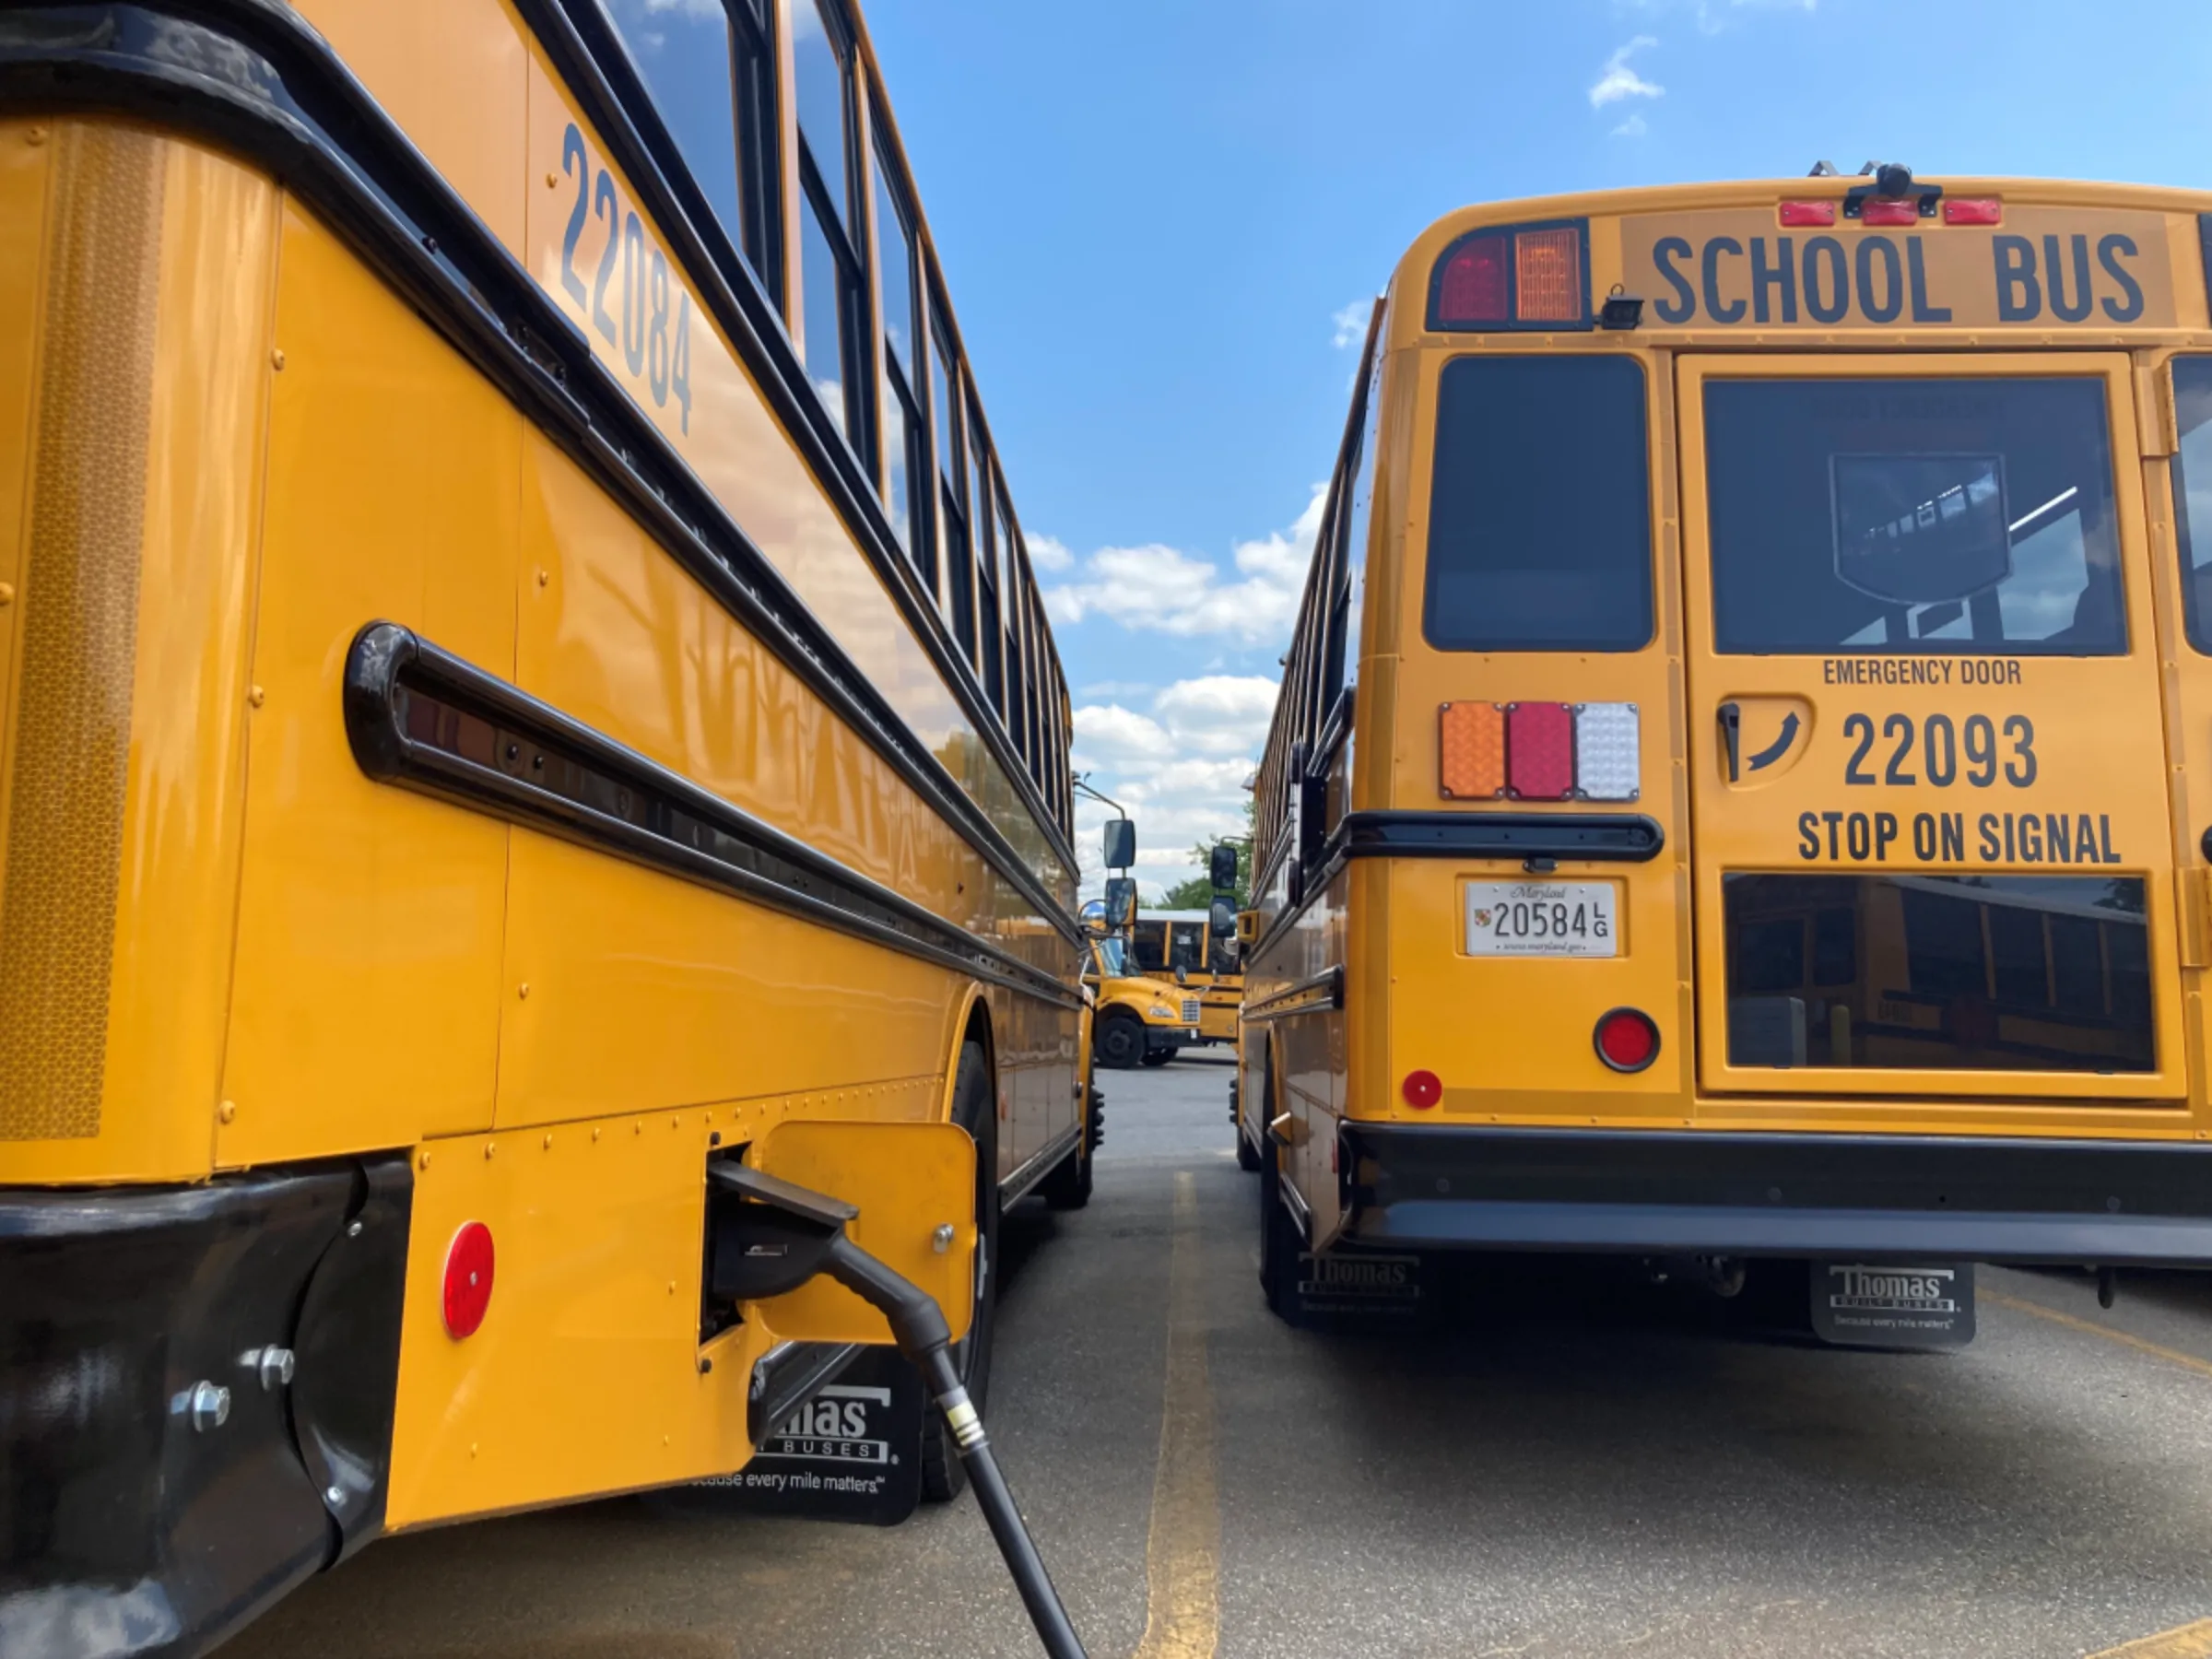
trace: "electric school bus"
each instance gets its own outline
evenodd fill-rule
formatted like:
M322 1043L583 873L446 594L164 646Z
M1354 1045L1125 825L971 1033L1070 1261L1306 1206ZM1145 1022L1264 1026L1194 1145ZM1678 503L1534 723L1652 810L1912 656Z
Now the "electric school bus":
M1824 166L1810 178L1559 197L1461 209L1419 237L1376 308L1259 781L1253 911L1248 912L1241 1130L1259 1174L1265 1290L1290 1316L1331 1253L1566 1251L1694 1259L1716 1289L1778 1274L1837 1341L1955 1341L1971 1330L1971 1263L2204 1264L2212 1260L2212 197L2166 189L1915 176L1900 166L1847 178Z

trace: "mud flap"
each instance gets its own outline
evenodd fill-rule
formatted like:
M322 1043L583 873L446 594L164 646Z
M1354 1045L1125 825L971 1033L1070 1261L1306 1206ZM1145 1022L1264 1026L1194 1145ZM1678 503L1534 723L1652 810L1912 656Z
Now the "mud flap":
M736 1473L693 1484L689 1491L711 1494L717 1511L882 1526L895 1525L911 1517L921 1500L921 1441L926 1403L921 1375L892 1348L870 1348L765 1435L751 1462Z
M1420 1254L1338 1248L1317 1253L1299 1252L1296 1291L1300 1316L1304 1319L1396 1324L1415 1324L1432 1311L1433 1292L1430 1262Z
M1959 1348L1971 1341L1975 1333L1974 1277L1972 1264L1913 1265L1816 1262L1809 1265L1810 1314L1814 1332L1823 1341L1833 1345L1899 1349Z

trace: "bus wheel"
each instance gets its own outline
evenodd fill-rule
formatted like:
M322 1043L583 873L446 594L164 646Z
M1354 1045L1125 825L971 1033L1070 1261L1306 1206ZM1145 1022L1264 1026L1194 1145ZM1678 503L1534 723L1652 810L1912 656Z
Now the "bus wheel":
M1094 1050L1099 1063L1112 1069L1130 1069L1139 1065L1146 1051L1147 1040L1141 1019L1126 1011L1110 1011L1100 1025L1094 1041Z
M1049 1206L1056 1210L1080 1209L1088 1206L1093 1188L1096 1148L1102 1139L1102 1097L1098 1089L1087 1085L1082 1133L1069 1154L1044 1179L1038 1189Z
M1169 1046L1157 1049L1148 1049L1142 1057L1142 1065L1147 1067L1162 1066L1173 1058L1176 1051Z
M1294 1326L1303 1324L1299 1302L1299 1258L1303 1243L1280 1195L1281 1180L1280 1150L1271 1140L1260 1152L1258 1182L1261 1229L1259 1277L1266 1305L1278 1318Z
M971 1040L962 1048L957 1075L953 1120L969 1132L976 1146L975 1216L978 1240L975 1265L974 1311L968 1335L951 1350L954 1364L971 1400L980 1413L987 1396L995 1320L1000 1211L996 1166L996 1116L988 1066L981 1044ZM926 1501L945 1501L959 1496L967 1484L967 1473L950 1441L942 1414L932 1410L925 1418L922 1447L922 1490Z

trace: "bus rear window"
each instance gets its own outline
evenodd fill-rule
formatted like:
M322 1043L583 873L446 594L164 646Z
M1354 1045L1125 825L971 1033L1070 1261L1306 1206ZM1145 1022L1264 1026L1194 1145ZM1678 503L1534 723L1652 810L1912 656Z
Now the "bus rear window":
M2127 647L2112 502L2112 474L2102 382L2086 379L1712 381L1704 394L1712 594L1718 650L1735 653L1925 651L2081 655L2123 654Z
M1611 357L1501 356L1455 359L1442 370L1439 394L1424 608L1424 634L1430 646L1448 651L1631 651L1649 643L1653 631L1651 522L1643 371L1633 359Z

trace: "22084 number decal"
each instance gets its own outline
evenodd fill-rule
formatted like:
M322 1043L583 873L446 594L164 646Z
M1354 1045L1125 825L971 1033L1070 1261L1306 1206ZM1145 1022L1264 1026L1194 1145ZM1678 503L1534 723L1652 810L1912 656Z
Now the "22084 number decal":
M632 379L641 381L654 408L665 408L672 396L678 406L680 430L688 435L691 403L688 293L675 277L664 253L650 244L637 210L625 206L612 173L594 167L580 128L571 123L562 136L562 171L575 181L575 196L561 245L560 285L611 348L617 348ZM594 221L605 226L605 243L588 287L575 261L588 227Z

